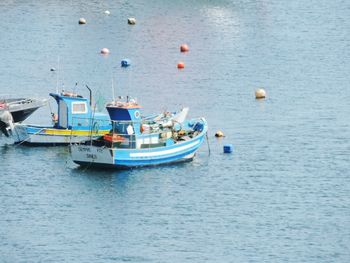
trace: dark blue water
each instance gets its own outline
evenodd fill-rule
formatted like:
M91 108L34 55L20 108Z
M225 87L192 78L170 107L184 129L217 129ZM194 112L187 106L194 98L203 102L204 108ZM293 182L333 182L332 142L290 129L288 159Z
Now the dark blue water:
M191 116L206 116L210 126L209 137L211 156L204 144L193 163L123 171L93 171L80 169L71 161L67 147L39 148L0 146L0 262L350 262L350 48L350 2L345 0L325 1L284 1L270 0L242 1L30 1L2 0L0 6L0 93L47 95L55 91L58 73L60 88L72 89L78 81L77 91L87 95L84 85L88 84L94 91L95 97L111 98L111 80L113 76L117 94L136 96L148 113L190 106ZM49 122L49 111L47 107L38 111L28 122L42 123ZM268 98L259 102L254 99L254 89L264 86ZM221 150L224 143L234 143L234 154L224 155ZM127 69L120 69L120 61L128 57L133 65ZM181 55L178 48L181 43L189 44L190 52ZM218 140L212 135L221 128L226 138ZM104 58L98 52L106 46L112 53ZM176 65L181 59L187 65L183 71L177 70ZM136 17L136 26L127 25L127 17ZM78 26L79 17L87 18L87 25ZM58 57L60 61L60 71L50 72L50 68L57 67ZM112 14L104 15L106 9Z

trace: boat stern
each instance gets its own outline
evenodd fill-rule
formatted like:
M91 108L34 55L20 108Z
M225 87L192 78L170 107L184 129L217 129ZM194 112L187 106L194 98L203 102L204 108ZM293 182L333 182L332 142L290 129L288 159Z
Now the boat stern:
M107 166L109 165L112 166L114 165L114 161L113 152L111 149L102 147L97 147L89 145L77 144L71 144L70 149L71 155L74 162L80 165L86 166L91 165L96 166L100 165Z

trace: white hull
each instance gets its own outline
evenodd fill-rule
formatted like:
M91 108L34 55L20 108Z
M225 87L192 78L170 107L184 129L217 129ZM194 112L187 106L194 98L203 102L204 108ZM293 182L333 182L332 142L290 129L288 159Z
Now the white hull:
M71 154L72 158L75 162L88 163L97 163L109 165L113 165L114 164L114 160L112 150L111 150L107 148L95 147L80 145L72 145L70 149L71 149Z

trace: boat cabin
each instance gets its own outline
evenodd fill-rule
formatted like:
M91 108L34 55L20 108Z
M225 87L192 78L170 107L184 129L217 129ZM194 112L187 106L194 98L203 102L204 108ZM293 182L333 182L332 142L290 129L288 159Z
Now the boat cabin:
M55 123L55 128L64 129L82 129L87 128L91 126L91 118L95 117L94 118L108 122L109 122L108 115L97 113L93 113L91 106L91 102L89 99L85 98L80 95L73 93L65 92L59 93L61 94L50 93L50 96L56 100L58 107L58 114L57 119Z
M159 130L155 131L151 131L150 128L141 117L141 109L142 107L133 100L125 102L115 102L109 103L106 107L112 121L113 130L111 135L105 135L104 139L112 142L114 147L123 148L135 148L139 149L142 148L157 147L162 146L166 143L160 140L160 135Z

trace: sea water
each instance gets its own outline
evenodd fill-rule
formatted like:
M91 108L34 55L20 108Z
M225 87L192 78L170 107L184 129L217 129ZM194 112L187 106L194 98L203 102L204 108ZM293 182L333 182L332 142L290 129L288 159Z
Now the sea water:
M112 98L112 78L116 95L137 97L146 114L189 107L191 117L204 116L209 124L209 147L204 143L193 162L176 165L120 171L81 169L72 162L67 147L32 147L1 145L0 153L0 262L331 262L350 262L350 73L350 1L317 1L240 0L234 1L120 1L21 1L3 0L0 5L0 94L36 95L48 98L49 93L64 89L88 95L85 84L92 89L99 108ZM29 123L50 123L50 112L56 110L55 100L51 99L50 105L41 109L28 119ZM268 98L255 101L254 90L263 87ZM224 144L234 144L234 153L223 154ZM191 51L180 54L179 46L187 42ZM130 59L131 67L121 69L120 60ZM219 139L214 137L216 130L222 130L226 137ZM100 50L105 47L110 50L109 56L100 56ZM136 25L127 25L128 16L136 18ZM178 70L176 66L179 61L186 63L184 70ZM77 23L81 16L88 21L84 26Z

